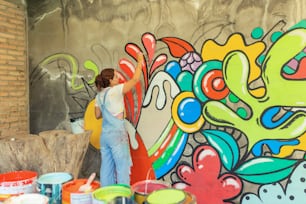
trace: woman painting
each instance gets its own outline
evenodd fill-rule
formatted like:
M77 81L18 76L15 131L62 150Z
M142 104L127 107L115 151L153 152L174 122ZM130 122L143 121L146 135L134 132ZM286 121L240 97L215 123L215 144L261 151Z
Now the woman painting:
M101 155L101 161L100 178L101 186L106 186L118 183L130 185L130 170L132 163L129 147L129 141L127 132L124 125L124 95L132 89L140 79L143 60L143 55L139 52L137 55L137 61L138 61L134 75L131 79L124 83L119 83L119 79L117 71L112 68L103 69L99 75L97 75L95 82L97 88L99 92L96 96L95 116L98 119L103 117L102 130L100 139Z

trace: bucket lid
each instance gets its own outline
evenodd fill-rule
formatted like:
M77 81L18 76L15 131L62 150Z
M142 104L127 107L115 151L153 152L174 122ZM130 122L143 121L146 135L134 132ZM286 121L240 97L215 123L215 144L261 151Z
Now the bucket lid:
M148 204L172 204L183 203L186 197L185 192L181 190L172 188L167 188L169 189L163 189L157 190L149 194L146 200Z
M55 173L50 173L44 174L39 177L37 182L40 184L61 184L66 182L72 180L73 176L69 173L65 172L53 172Z

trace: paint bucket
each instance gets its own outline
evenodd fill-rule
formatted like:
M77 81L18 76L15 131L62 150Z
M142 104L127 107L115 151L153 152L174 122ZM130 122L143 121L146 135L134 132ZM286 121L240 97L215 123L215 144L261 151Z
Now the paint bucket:
M186 193L182 190L177 189L173 188L170 188L166 189L162 189L154 191L147 196L145 203L148 204L184 204L186 199Z
M29 194L25 194L17 196L13 196L6 200L3 204L48 204L49 198L46 196L36 193L27 193Z
M45 195L49 198L49 204L61 204L62 202L62 185L67 182L72 180L73 176L69 173L63 172L53 172L55 173L50 173L44 174L39 177L37 181L37 189L40 194Z
M79 192L79 190L80 186L86 183L88 179L76 179L78 180L71 181L64 184L63 183L62 190L62 204L92 204L92 192L99 188L100 186L100 182L96 181L93 181L91 184L91 190L90 190L87 192Z
M93 197L93 203L91 204L105 204L112 201L113 200L117 197L121 197L132 198L132 196L133 194L131 189L130 186L121 184L114 184L116 185L105 186L107 187L102 187L96 190L92 193Z
M82 118L78 118L76 119L70 119L71 129L72 133L75 134L79 134L84 132L84 119Z
M119 196L121 197L116 197L110 201L106 203L109 204L138 204L133 200L135 199Z
M2 201L10 197L10 196L22 194L27 193L32 193L36 192L36 184L37 176L38 176L37 172L31 171L12 171L14 172L9 172L1 174L0 175L0 201Z
M134 193L134 197L135 201L139 204L143 204L143 203L146 199L147 196L151 193L156 190L168 188L172 187L171 186L170 184L162 181L156 180L142 180L144 181L140 181L133 184L131 188Z

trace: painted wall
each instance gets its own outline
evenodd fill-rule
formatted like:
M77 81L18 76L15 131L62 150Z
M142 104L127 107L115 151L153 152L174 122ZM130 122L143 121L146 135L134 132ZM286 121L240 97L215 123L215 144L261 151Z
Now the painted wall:
M31 131L35 133L49 129L71 129L71 120L75 124L85 122L85 128L93 130L91 144L98 152L99 146L100 121L95 120L93 116L93 100L95 95L94 78L106 66L116 67L122 74L122 82L131 77L136 63L134 54L140 50L145 54L146 62L143 67L143 78L136 88L126 96L126 123L130 134L131 152L133 158L132 183L148 178L168 181L177 188L183 189L196 195L199 203L241 203L245 204L266 203L303 203L306 197L305 162L306 99L302 93L305 86L306 24L304 11L306 6L303 0L245 1L199 1L163 0L157 1L115 0L109 2L94 0L82 1L52 1L28 1L29 27Z

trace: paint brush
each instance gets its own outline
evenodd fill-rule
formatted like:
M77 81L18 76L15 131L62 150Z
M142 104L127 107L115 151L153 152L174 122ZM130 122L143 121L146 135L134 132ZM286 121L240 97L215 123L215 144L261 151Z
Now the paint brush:
M91 174L86 183L80 186L79 189L80 192L85 192L90 191L92 187L91 188L91 183L92 183L96 175L95 171L94 173Z

